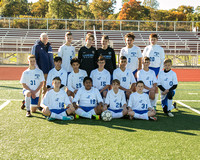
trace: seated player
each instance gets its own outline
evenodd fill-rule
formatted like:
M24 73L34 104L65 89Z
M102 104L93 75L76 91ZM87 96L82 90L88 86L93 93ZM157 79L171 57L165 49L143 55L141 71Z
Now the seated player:
M137 77L138 81L143 81L145 85L144 88L143 92L149 95L150 100L151 104L151 105L156 111L156 106L154 106L152 105L157 104L153 101L155 100L155 94L157 83L157 79L154 71L149 69L150 62L150 58L148 57L144 57L143 60L143 69L137 72Z
M23 93L25 97L25 105L27 112L26 116L28 117L32 116L31 115L30 109L32 112L36 112L37 106L38 108L38 104L40 89L42 88L44 81L45 81L43 72L40 69L36 68L36 60L34 55L28 56L29 68L23 72L20 82L22 84L23 88Z
M55 67L49 71L47 78L47 90L49 90L53 88L52 82L55 77L60 77L61 81L61 84L60 88L62 88L64 90L67 84L67 71L61 67L62 62L62 58L57 56L57 57L54 58L54 63Z
M130 117L130 119L137 118L135 119L153 120L157 120L157 118L153 116L157 115L156 114L156 111L152 108L150 103L149 96L147 94L143 93L144 86L144 82L142 81L137 81L136 86L136 92L132 93L130 96L130 98L128 104L128 114Z
M69 97L70 96L74 97L80 87L81 88L83 85L83 79L87 76L87 72L85 70L79 69L80 64L80 60L79 59L75 57L75 58L72 59L71 62L70 62L73 69L73 71L69 74L68 79L68 89L67 93Z
M41 106L43 109L42 111L43 115L48 117L48 120L53 120L57 119L62 120L72 120L75 118L72 116L67 116L73 114L74 114L75 109L74 108L71 104L67 95L65 91L60 89L61 84L61 80L60 77L55 77L53 80L53 89L47 92L42 102ZM66 108L65 109L65 104L68 107Z
M112 88L108 93L106 97L106 98L103 110L104 111L108 109L110 111L111 111L113 119L114 118L120 118L127 114L128 113L127 106L126 102L125 95L124 91L123 91L119 89L120 85L120 81L116 79L115 78L112 82Z
M75 113L80 116L86 118L92 119L96 119L96 120L100 119L100 115L102 111L103 101L102 97L101 97L100 93L97 88L92 87L92 79L89 77L85 77L83 81L84 87L80 88L76 94L73 100L73 105L76 110ZM79 105L76 104L79 103Z
M90 75L91 79L92 77L93 83L93 87L97 88L100 92L102 95L102 96L104 100L106 96L110 85L111 77L110 73L104 68L106 61L106 60L103 56L99 56L98 61L97 59L98 68L92 71Z
M113 79L118 79L120 82L120 88L118 88L122 90L125 91L127 99L129 99L129 97L134 90L136 81L131 71L132 70L130 70L126 68L127 62L127 58L125 56L121 56L120 58L120 62L119 63L120 67L114 70L113 75Z
M160 71L159 75L158 76L158 86L161 92L161 102L164 113L171 117L175 117L174 116L171 112L171 111L175 106L172 105L173 97L175 94L175 89L177 88L178 84L178 82L177 77L175 72L171 70L172 65L172 61L170 59L166 59L164 62L164 71Z

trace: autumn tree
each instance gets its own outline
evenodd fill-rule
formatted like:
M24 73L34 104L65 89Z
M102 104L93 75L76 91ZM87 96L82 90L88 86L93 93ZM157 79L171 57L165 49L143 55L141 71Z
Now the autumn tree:
M31 13L33 16L40 17L45 17L48 11L48 2L45 0L40 0L37 2L32 4L31 7Z

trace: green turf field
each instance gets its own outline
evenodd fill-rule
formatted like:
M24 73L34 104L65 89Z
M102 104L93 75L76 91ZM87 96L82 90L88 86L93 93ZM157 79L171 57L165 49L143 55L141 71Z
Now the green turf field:
M73 121L61 121L57 120L53 122L47 121L39 112L34 114L30 119L25 117L26 111L20 109L22 94L22 88L18 81L0 81L0 106L5 102L11 100L9 104L0 111L0 159L53 159L108 159L112 160L119 159L176 159L200 159L200 114L196 113L185 107L178 104L179 111L173 110L175 117L172 118L165 116L161 110L160 101L158 103L157 122L141 120L116 119L109 122L105 122L98 120L77 119ZM181 82L176 91L175 100L179 100L185 104L199 111L200 111L200 83L194 82ZM180 100L188 100L190 101L182 101Z

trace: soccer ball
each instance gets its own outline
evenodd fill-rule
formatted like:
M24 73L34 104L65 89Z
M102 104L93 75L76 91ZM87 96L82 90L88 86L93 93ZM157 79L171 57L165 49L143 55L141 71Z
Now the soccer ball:
M103 121L111 121L112 119L112 114L109 110L105 110L107 111L102 112L101 116Z

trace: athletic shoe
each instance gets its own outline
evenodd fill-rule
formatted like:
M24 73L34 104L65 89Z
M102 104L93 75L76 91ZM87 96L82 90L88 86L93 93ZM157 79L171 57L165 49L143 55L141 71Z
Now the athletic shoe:
M174 117L174 115L170 112L169 112L166 114L170 117Z
M48 122L49 121L51 121L55 120L55 118L47 117Z
M156 112L156 106L153 106L153 107Z
M44 109L41 107L37 107L38 110L41 111Z
M153 116L148 118L150 119L149 120L157 121L157 117Z
M79 115L77 114L75 114L74 117L75 119L79 119Z
M92 115L92 119L100 120L100 115Z
M176 110L179 110L176 103L175 101L173 105Z
M31 117L31 115L30 111L27 111L26 116L27 117Z
M25 100L22 101L21 109L23 110L25 107Z
M74 116L63 116L62 120L74 120Z

